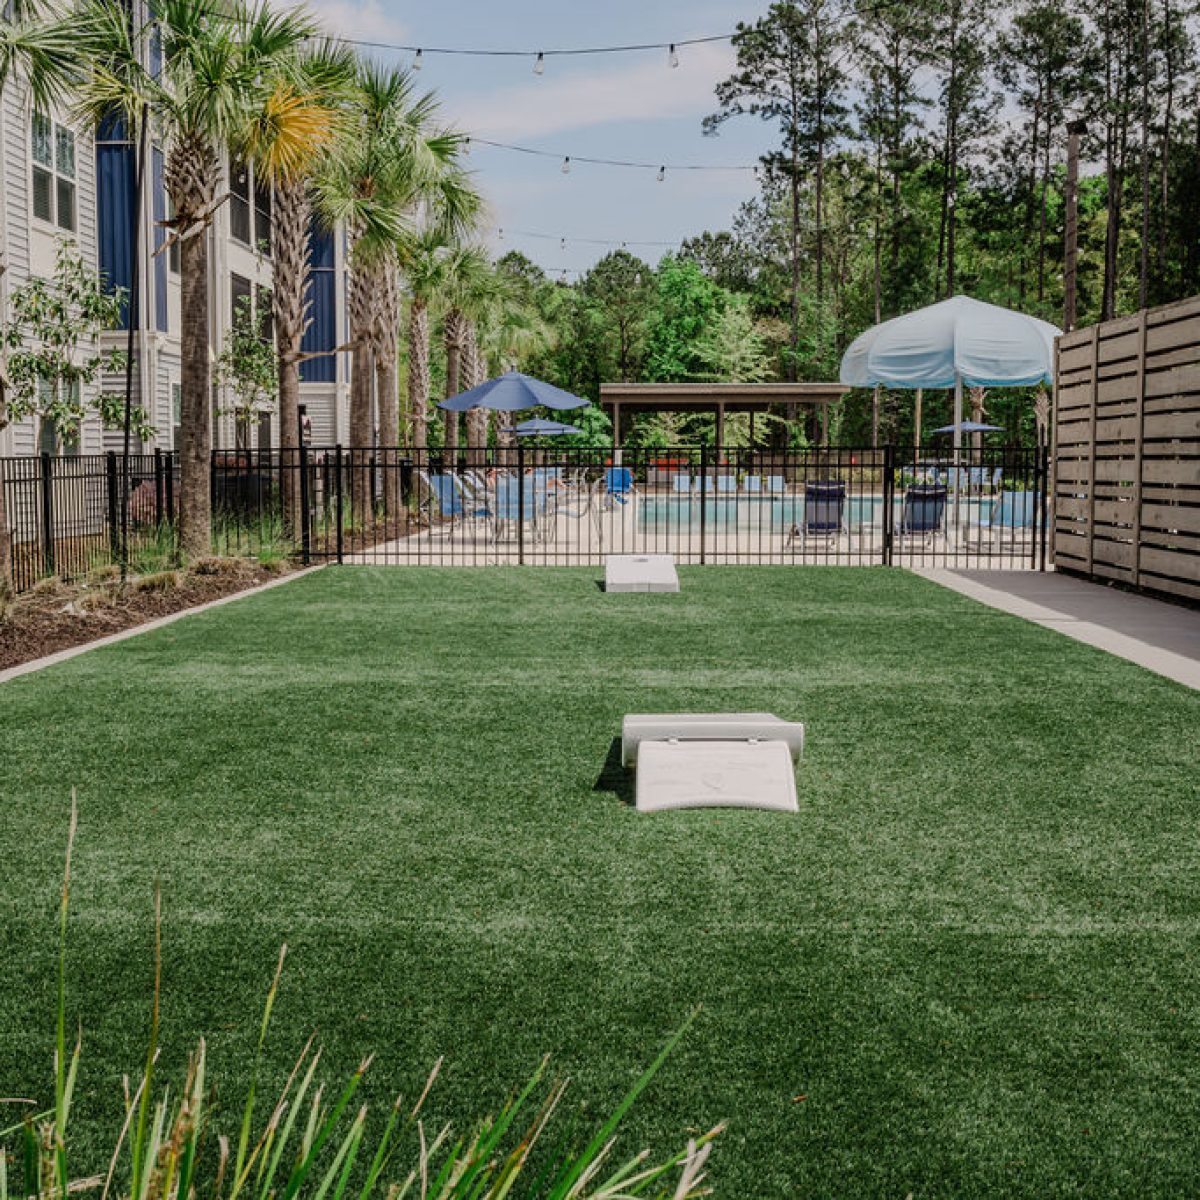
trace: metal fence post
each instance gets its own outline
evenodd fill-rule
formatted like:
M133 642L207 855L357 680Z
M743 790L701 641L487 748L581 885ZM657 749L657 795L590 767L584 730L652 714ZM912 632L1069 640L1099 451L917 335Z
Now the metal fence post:
M1035 475L1037 492L1034 508L1034 520L1037 531L1034 539L1037 569L1044 572L1046 568L1047 546L1049 531L1049 497L1048 493L1049 475L1049 451L1047 446L1043 444L1037 449L1037 466Z
M895 445L889 441L884 448L883 489L883 531L882 564L886 566L893 566L894 520L895 475Z
M55 573L55 556L53 518L52 473L52 459L48 453L43 452L40 457L41 465L40 494L43 537L43 560L45 569L50 575Z
M336 549L337 561L340 566L343 562L343 448L340 443L336 445L335 456L335 510L336 532Z
M163 495L163 462L161 450L156 447L154 451L154 469L155 523L156 529L161 529L164 514Z
M517 501L518 511L518 565L524 565L525 560L524 551L525 501L524 461L525 449L524 444L519 444L517 448L517 471L518 493Z
M708 449L706 444L701 444L700 496L700 565L706 565L706 543L708 479Z
M301 523L302 561L305 566L309 565L311 550L311 514L309 501L308 454L306 444L302 439L299 448L299 468L300 474L299 487L301 507Z
M117 458L115 452L109 450L105 456L107 508L107 517L111 560L116 563L120 558L120 533L118 511L118 493L119 487Z

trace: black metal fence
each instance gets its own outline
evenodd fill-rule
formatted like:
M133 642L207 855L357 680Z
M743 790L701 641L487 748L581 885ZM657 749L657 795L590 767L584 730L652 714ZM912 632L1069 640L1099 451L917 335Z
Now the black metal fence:
M215 452L211 476L214 550L222 554L276 555L311 562L424 565L600 565L608 554L672 554L680 564L814 564L1045 568L1047 455L1037 449L975 447L935 454L894 447L828 447L784 453L697 448L581 450L520 446L463 451L451 461L438 452L382 448L309 447L293 452ZM131 561L174 554L178 468L171 455L131 456L127 484L118 455L1 460L18 591L51 574L76 575L118 559L122 521L127 523Z

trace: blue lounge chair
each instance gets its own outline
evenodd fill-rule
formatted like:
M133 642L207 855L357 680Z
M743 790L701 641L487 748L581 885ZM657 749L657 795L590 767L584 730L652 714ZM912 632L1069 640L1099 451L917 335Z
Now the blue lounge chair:
M515 527L523 520L532 533L535 541L544 539L544 519L547 509L546 490L529 477L522 480L511 476L498 478L492 500L492 506L489 514L494 524L494 539L498 541L505 527Z
M635 493L632 469L625 467L607 467L605 471L604 482L605 499L624 505Z
M444 474L427 474L422 472L420 477L425 484L432 499L437 506L438 514L444 519L452 522L463 518L480 519L490 515L487 506L480 503L478 497L466 495L462 484L454 475Z
M1000 543L1007 533L1015 541L1020 536L1031 532L1034 520L1036 494L1031 491L1018 492L1001 492L994 502L988 516L980 519L978 529L981 544L985 535L991 535L994 543Z
M742 492L749 494L761 494L762 488L762 481L760 477L756 475L748 475L743 478L742 485Z
M735 494L737 490L736 479L733 475L727 474L722 474L717 476L716 481L716 489L719 494Z
M690 474L683 472L677 472L672 477L672 489L675 494L690 494L692 487L692 482Z
M911 487L905 492L901 516L895 531L898 537L919 537L929 542L939 536L946 539L945 518L948 491L945 485L921 485Z
M798 539L804 547L810 538L818 537L825 539L827 547L831 547L845 529L846 485L841 480L805 483L803 518L792 526L787 539L787 545Z

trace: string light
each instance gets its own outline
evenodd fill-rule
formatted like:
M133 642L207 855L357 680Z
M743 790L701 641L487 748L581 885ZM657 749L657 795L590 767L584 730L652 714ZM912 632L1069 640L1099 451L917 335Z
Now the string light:
M544 52L538 51L533 69L533 73L539 76L544 74L545 64L545 57Z
M666 170L665 164L659 168L656 178L659 183L664 182L665 178Z
M582 236L577 236L521 229L513 229L497 228L498 239L502 241L509 236L559 242L560 250L565 250L568 244L626 248L633 246L672 249L679 248L680 241L625 239L610 239Z
M671 43L669 47L668 56L668 61L670 68L674 69L679 67L680 63L679 57L675 43Z
M566 156L563 160L563 172L568 173L570 164L575 163L647 170L656 172L669 170L676 171L738 172L752 172L758 169L755 165L677 164L667 164L630 160L620 160L583 156ZM560 158L559 152L500 142L484 138L473 137L474 144L529 155L550 158Z
M426 52L435 55L452 55L478 57L526 57L535 53L539 58L601 55L658 51L667 50L671 66L676 66L679 47L730 41L735 36L733 32L679 40L675 42L658 42L600 46L566 47L538 51L507 49L449 47L425 47ZM360 39L346 38L345 43L373 49L413 52L420 49L413 45Z
M422 66L423 50L417 47L412 63L412 70L417 71L421 70Z
M560 250L565 251L567 247L566 239L564 236L560 241Z

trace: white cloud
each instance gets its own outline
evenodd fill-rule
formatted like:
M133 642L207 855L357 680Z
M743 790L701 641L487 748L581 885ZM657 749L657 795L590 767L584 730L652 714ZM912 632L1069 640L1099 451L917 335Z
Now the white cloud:
M307 6L330 34L358 40L400 42L406 41L408 32L405 26L386 11L380 0L308 0Z
M516 84L447 105L461 129L498 140L529 139L619 121L687 117L700 118L715 109L714 84L729 73L733 65L732 51L726 43L682 47L680 67L669 69L665 55L652 54L619 68L609 64L583 72L559 59L548 59L545 76Z

